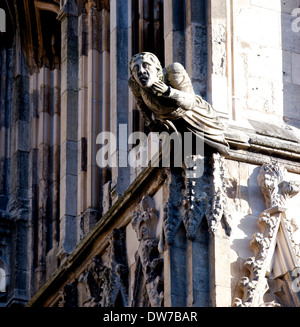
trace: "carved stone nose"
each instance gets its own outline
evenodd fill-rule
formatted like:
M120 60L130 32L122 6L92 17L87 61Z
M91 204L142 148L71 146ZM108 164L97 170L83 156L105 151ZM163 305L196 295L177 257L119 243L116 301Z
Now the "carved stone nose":
M142 65L139 70L140 75L141 74L145 74L146 71L144 67Z

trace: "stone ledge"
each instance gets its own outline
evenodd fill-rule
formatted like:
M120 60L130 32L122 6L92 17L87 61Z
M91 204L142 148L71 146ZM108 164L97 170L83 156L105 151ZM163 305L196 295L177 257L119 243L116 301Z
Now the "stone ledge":
M298 137L297 133L290 126L286 125L285 126L249 120L248 125L240 126L228 123L228 129L225 135L229 143L231 148L230 152L231 156L235 157L234 152L238 150L246 151L252 153L262 154L279 158L286 159L293 161L300 161L300 132Z

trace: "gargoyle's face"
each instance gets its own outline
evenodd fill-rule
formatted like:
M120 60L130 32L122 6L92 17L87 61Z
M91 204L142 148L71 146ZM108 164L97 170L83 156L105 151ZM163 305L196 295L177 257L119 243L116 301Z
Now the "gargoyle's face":
M264 177L264 184L266 188L270 190L274 190L276 187L276 177L271 175L271 174L266 173Z
M133 76L139 85L145 88L151 88L153 84L159 80L158 75L157 69L154 64L145 58L139 58L139 59L133 62L131 67L132 73Z

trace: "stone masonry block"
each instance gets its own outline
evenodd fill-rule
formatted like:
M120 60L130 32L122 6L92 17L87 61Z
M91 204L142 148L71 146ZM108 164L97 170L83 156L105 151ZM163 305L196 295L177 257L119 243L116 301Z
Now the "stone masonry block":
M62 73L61 78L62 78L61 87L61 93L63 93L67 90L77 91L78 89L78 62L75 60L68 59L70 60L63 61L61 64Z
M300 53L292 53L292 83L295 84L300 85L300 73L299 75L300 69Z
M65 253L69 254L73 251L75 247L77 242L76 223L76 216L64 215L60 220L60 246Z
M78 92L74 91L67 91L62 94L61 99L61 142L64 142L66 140L77 141L78 126L77 128L78 122Z
M78 60L78 17L72 16L68 16L68 17L63 19L61 23L62 36L62 40L61 45L62 45L61 54L61 60L62 62L68 59Z
M69 174L76 175L77 173L77 142L73 141L70 141L66 140L61 146L61 168L62 174Z
M66 174L61 176L60 183L60 201L61 205L60 212L60 216L61 218L65 216L65 215L72 216L76 217L77 211L77 175Z

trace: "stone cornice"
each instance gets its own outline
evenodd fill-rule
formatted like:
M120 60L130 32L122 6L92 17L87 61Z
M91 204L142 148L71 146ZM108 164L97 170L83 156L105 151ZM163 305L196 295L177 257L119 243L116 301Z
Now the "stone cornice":
M228 158L240 160L242 156L246 162L252 163L263 164L264 162L260 160L263 155L265 162L270 162L270 156L280 159L284 161L288 161L291 166L296 166L293 168L286 168L290 171L300 173L300 165L298 164L300 161L300 136L291 128L287 125L284 127L274 124L252 121L251 122L254 127L249 126L239 126L235 124L228 123L228 128L226 132L226 139L227 139L231 149Z

